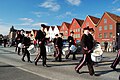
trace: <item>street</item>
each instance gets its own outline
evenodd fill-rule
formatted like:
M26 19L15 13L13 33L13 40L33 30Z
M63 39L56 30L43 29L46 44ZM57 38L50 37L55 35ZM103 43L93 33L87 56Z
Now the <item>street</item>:
M43 67L42 64L41 60L39 61L38 66L35 66L34 64L34 59L36 55L37 54L32 54L31 56L31 60L33 63L29 63L26 61L27 62L22 62L21 57L23 57L16 54L18 53L14 52L15 50L15 48L13 47L9 47L3 48L5 47L0 46L0 80L34 80L32 79L37 80L119 80L118 78L120 74L120 63L117 67L117 69L119 70L115 71L110 68L110 66L112 62L115 58L117 53L115 53L109 52L111 53L105 52L103 54L103 58L102 62L101 62L94 66L95 73L99 75L97 76L91 76L89 75L87 66L85 66L80 70L81 74L76 73L74 69L82 55L80 54L77 55L77 60L67 59L69 60L64 59L65 56L63 56L63 62L54 62L54 60L53 56L47 56L47 65L48 63L49 67ZM72 57L71 55L70 57Z

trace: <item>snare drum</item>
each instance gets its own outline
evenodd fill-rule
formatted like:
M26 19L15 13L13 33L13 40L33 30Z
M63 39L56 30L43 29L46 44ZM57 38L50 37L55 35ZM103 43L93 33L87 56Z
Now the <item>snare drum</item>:
M29 53L33 54L37 51L36 50L34 45L30 45L28 49L26 49L30 52Z
M102 60L102 56L103 52L101 49L96 49L92 52L94 53L91 53L91 57L92 61L96 62L100 62Z
M71 45L70 49L73 53L74 52L78 49L77 48L75 45Z

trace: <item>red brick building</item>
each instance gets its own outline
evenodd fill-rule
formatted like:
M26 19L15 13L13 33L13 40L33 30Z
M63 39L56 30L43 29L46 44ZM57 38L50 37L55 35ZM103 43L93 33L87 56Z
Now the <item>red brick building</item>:
M72 21L71 26L70 24L70 29L69 34L70 36L70 32L73 31L74 32L74 36L75 40L80 40L81 31L81 27L84 21L85 20L82 20L74 18Z
M96 34L96 28L98 21L99 23L100 18L99 18L92 16L88 15L84 21L82 25L81 34L84 34L83 33L83 29L88 26L91 28L93 28L95 32L93 33ZM83 35L81 35L81 36L82 36ZM95 36L94 37L95 39Z
M111 41L112 43L114 36L117 40L117 35L118 37L117 33L120 32L120 16L107 12L105 12L99 22L96 29L96 40L98 41L103 45L105 41L106 41L111 44Z
M63 33L63 39L67 39L69 34L70 29L69 31L70 25L70 23L64 22L63 22L60 29L60 33Z

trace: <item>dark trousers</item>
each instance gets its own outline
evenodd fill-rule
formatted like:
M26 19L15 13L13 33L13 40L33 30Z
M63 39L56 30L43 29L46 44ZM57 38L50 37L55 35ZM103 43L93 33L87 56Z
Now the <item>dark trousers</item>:
M46 65L46 50L45 45L40 45L40 54L39 52L35 59L35 63L37 63L42 56L42 64L43 66Z
M20 55L21 48L18 47L18 55ZM22 49L22 54L26 53L25 52L25 49L23 47Z
M91 54L83 54L83 56L81 60L80 61L80 62L75 68L76 71L80 70L87 61L88 71L89 69L89 74L92 75L94 74L93 63L91 59Z
M60 63L62 60L61 56L62 58L62 48L57 47L56 49L55 60L58 60L58 58Z
M4 46L5 48L7 43L5 42L4 42Z
M18 48L18 43L16 43L15 48L15 52L17 52Z
M28 63L30 60L30 54L28 50L27 51L27 47L25 47L24 51L25 49L25 51L23 55L22 60L24 60L24 58L27 54Z
M119 50L117 55L111 66L111 67L116 68L117 64L119 64L120 60L120 50Z

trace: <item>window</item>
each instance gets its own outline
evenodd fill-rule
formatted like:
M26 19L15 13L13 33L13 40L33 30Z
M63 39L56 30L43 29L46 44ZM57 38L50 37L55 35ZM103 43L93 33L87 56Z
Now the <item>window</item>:
M107 33L104 33L104 38L107 38Z
M65 34L68 34L68 31L65 31Z
M73 26L76 27L76 23L74 23Z
M100 26L99 29L99 31L102 31L102 26Z
M113 36L112 31L109 35L110 38L114 37Z
M104 23L107 23L107 19L104 19Z
M113 28L112 24L111 26L110 24L109 29L112 30Z
M80 38L80 34L78 34L78 38Z
M86 26L89 26L89 22L88 23L87 21Z
M108 27L106 26L104 26L104 30L107 30Z
M80 32L80 28L78 28L78 32Z
M102 33L99 33L99 38L102 38Z

